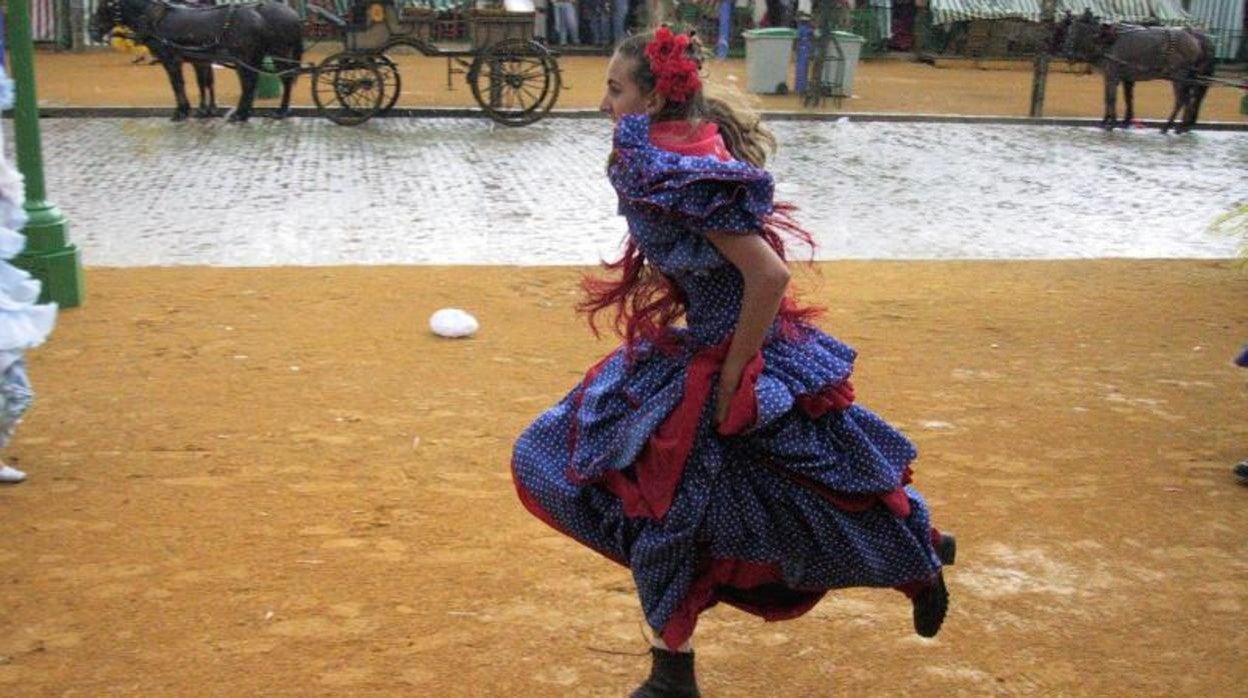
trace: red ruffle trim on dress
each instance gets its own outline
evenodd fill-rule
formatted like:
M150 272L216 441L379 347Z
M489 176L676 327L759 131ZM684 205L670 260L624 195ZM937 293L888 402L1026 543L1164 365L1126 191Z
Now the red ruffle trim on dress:
M692 448L703 409L711 398L716 376L728 351L730 340L695 353L687 371L683 397L668 417L651 436L631 471L608 470L596 483L619 498L626 516L662 519L669 510ZM827 590L797 590L785 586L779 564L717 558L703 563L692 586L660 634L668 647L678 647L691 637L701 612L722 601L772 622L802 616L820 601ZM854 494L839 492L809 478L774 465L778 472L842 510L859 512L881 504L900 519L910 516L911 508L904 486L912 481L912 471L908 466L897 489L886 493ZM760 351L747 364L726 418L716 427L721 436L740 434L756 424L758 415L756 385L765 365ZM814 393L796 397L797 406L813 419L849 408L854 402L853 385L848 379ZM520 500L529 511L556 530L575 539L520 484L513 474ZM579 410L584 392L612 357L612 353L589 369L574 400L574 410ZM930 582L920 580L895 587L910 597ZM569 434L570 450L574 455L579 435L575 419ZM609 552L589 546L609 559L627 567L629 563ZM591 484L578 477L569 467L566 475L577 484ZM940 534L932 528L933 541Z
M521 485L520 480L515 471L515 463L514 458L511 464L513 482L522 505L537 518L562 534L580 542L608 559L625 567L629 566L627 561L609 551L595 547L565 528L538 502L536 498Z
M650 127L650 142L657 147L683 155L702 156L711 156L725 162L733 158L728 150L719 132L718 125L713 122L703 122L695 126L685 121L661 121L652 123Z
M568 468L567 477L579 484L599 484L619 498L625 514L633 518L662 519L670 508L694 443L701 414L712 395L716 377L730 346L730 339L718 345L701 350L694 355L687 370L682 399L654 433L630 470L608 470L599 480L587 481ZM890 492L861 495L836 492L812 480L786 470L780 470L786 476L811 489L840 509L860 512L881 502L898 517L909 517L910 505L903 486L911 482L908 467L898 488ZM740 434L753 427L759 419L756 386L764 368L761 351L751 359L743 371L739 386L731 401L728 416L715 428L722 437ZM797 397L797 406L812 418L847 409L854 401L853 384L847 379L815 393ZM613 354L602 360L588 371L574 400L574 409L578 409L584 392ZM569 449L574 455L577 444L577 428L575 420L569 434Z
M629 516L646 516L657 519L663 518L671 505L693 446L702 412L713 397L715 381L728 350L728 342L695 353L687 372L683 397L671 414L655 432L634 467L636 486L622 473L614 470L605 485L623 500L628 512L630 500L634 505ZM761 352L750 360L743 372L741 386L731 401L729 413L716 430L722 435L738 434L757 420L757 403L754 397L754 387L762 371L763 365ZM640 496L640 501L633 497L634 492Z
M686 372L682 399L649 439L630 471L609 470L596 482L619 498L626 515L633 518L662 519L670 508L694 443L701 415L712 395L715 380L728 350L728 342L695 353ZM731 401L728 415L716 430L726 436L742 432L756 422L758 409L754 390L763 369L763 360L760 352L747 365L743 372L739 389ZM569 470L568 475L574 482L586 483ZM592 380L592 375L587 375L585 386Z
M813 608L827 593L824 589L806 590L794 589L784 585L779 564L754 562L732 559L715 559L703 563L695 580L684 598L659 634L669 648L679 647L692 637L700 614L721 601L769 621L786 620L799 617ZM532 514L555 530L586 545L606 558L625 567L629 566L627 561L611 553L588 544L560 525L520 483L512 472L520 501ZM930 583L930 579L904 583L894 588L911 598ZM939 538L939 532L933 527L931 534L934 544Z
M776 563L761 563L730 559L715 559L704 562L688 592L659 635L670 649L679 647L691 638L700 613L722 601L769 621L785 620L801 616L815 606L826 594L825 590L794 590L783 585L781 570Z

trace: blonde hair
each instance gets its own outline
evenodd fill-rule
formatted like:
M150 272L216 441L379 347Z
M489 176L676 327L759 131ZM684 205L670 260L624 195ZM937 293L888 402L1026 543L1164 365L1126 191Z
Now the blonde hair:
M717 125L727 148L734 158L760 168L765 166L767 157L776 151L777 142L771 131L763 125L757 113L746 104L743 96L734 90L724 87L708 87L705 83L687 100L680 102L667 100L659 113L654 117L654 121L709 121ZM653 31L628 37L616 47L616 55L633 60L631 76L646 95L655 89L657 83L644 49L654 38ZM686 55L697 63L700 74L703 64L703 50L700 41L691 33Z

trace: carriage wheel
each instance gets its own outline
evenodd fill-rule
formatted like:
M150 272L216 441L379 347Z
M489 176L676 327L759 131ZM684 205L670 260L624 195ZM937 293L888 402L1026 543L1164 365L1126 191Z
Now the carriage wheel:
M387 56L383 54L376 57L377 67L382 77L384 95L380 115L384 115L391 111L397 102L401 91L401 80L397 65Z
M377 63L372 57L340 53L328 57L315 68L312 77L313 99L321 114L340 125L359 125L380 112L384 93L384 80Z
M474 98L493 120L506 126L519 126L533 123L546 115L556 102L561 88L561 77L557 61L546 48L536 42L520 39L509 39L491 45L478 53L467 75Z

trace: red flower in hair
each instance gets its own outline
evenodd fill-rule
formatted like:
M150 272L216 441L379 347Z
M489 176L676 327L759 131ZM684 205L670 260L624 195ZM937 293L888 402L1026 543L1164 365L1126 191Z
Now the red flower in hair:
M701 88L697 62L685 54L690 42L688 35L683 34L675 35L666 27L660 27L655 33L654 39L646 45L645 52L650 64L651 71L656 80L656 89L668 99L674 102L685 102Z
M645 47L646 54L652 64L666 64L674 58L682 56L689 43L688 35L674 35L668 27L664 26L656 30L654 38Z

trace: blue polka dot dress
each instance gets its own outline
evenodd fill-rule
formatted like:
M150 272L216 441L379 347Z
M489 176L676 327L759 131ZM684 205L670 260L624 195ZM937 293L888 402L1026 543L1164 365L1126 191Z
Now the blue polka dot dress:
M522 503L541 520L631 570L646 620L671 648L690 638L700 612L722 601L770 620L796 617L813 607L829 589L861 586L915 589L932 583L940 570L927 508L919 493L908 485L915 447L869 409L854 404L850 382L855 350L807 324L785 333L776 323L762 350L746 370L729 419L717 427L713 419L716 376L741 307L743 276L711 244L705 233L758 234L773 211L771 175L740 161L678 154L651 144L649 118L627 115L617 125L611 177L632 237L646 258L682 290L687 300L685 327L671 329L679 339L676 350L642 341L604 357L561 401L531 424L516 442L511 469Z

